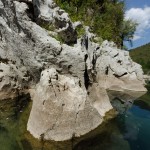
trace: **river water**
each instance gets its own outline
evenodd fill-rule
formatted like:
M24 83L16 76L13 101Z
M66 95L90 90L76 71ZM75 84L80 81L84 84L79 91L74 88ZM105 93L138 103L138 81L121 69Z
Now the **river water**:
M119 115L114 119L110 121L104 125L104 131L100 132L96 131L98 134L92 134L86 138L79 141L75 139L74 140L61 143L53 142L48 142L38 141L31 136L26 130L26 126L32 104L29 100L27 104L26 99L22 100L14 100L14 104L12 106L12 100L4 101L0 101L0 150L72 150L70 149L77 150L150 150L150 92L143 97L136 100L132 107L125 112Z

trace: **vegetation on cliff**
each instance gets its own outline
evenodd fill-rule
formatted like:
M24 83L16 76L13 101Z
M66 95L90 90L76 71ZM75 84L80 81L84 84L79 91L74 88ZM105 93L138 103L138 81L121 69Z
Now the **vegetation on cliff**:
M150 43L146 44L137 48L131 50L130 53L131 56L134 61L142 65L144 72L145 73L150 73Z
M134 33L136 29L136 23L130 20L124 20L125 5L124 1L116 0L55 0L58 5L67 12L68 12L73 22L81 20L84 25L90 26L91 31L96 34L104 40L114 41L119 47L123 47L123 41L127 41L131 42L131 40L133 37ZM84 30L79 30L78 34L82 34L79 32Z

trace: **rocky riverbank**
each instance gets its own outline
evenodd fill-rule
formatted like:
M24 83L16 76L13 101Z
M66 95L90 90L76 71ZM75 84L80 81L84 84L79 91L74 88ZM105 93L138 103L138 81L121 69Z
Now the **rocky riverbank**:
M118 49L113 42L104 41L102 44L98 44L91 41L94 36L90 31L88 27L85 27L86 34L81 38L77 39L76 27L78 23L73 23L66 12L58 7L53 0L33 0L32 2L27 0L0 0L0 8L1 12L0 17L0 93L0 99L3 100L12 99L23 94L30 94L33 104L28 123L27 128L34 137L41 139L59 141L66 140L83 135L98 127L103 122L106 113L113 109L111 102L117 97L119 99L124 103L135 99L146 92L142 69L140 65L132 61L127 51ZM43 25L54 26L53 32L43 28ZM61 41L57 40L59 36L63 40Z

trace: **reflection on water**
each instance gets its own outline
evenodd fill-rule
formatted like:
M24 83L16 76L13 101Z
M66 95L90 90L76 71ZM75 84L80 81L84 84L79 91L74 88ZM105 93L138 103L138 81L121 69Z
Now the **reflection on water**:
M72 139L71 141L61 142L63 143L53 142L39 141L33 138L26 130L26 124L28 119L31 106L31 102L28 101L30 97L26 96L27 97L20 97L20 99L14 100L14 102L12 105L12 100L4 101L0 101L0 150L73 150L131 150L150 150L150 141L149 143L150 135L150 106L144 100L140 100L136 101L134 105L128 110L120 115L116 118L110 121L105 123L99 128L98 128L81 139ZM150 102L150 95L147 94L146 97Z
M124 150L128 150L130 149L129 145L127 141L125 141L123 136L120 132L116 124L115 120L111 122L111 127L110 124L108 124L106 130L103 132L97 135L96 136L89 139L85 140L81 142L75 146L74 150L120 150L120 149Z

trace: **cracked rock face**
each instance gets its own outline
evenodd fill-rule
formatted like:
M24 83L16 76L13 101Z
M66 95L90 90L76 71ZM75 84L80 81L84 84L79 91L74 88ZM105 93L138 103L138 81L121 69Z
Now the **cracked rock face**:
M76 39L75 31L73 24L69 18L67 13L62 10L51 0L0 0L0 84L0 99L5 99L17 97L21 92L29 93L33 101L33 104L27 127L31 134L38 139L42 138L49 140L61 141L70 139L73 137L78 137L87 133L99 126L104 120L106 113L113 109L111 102L116 98L117 98L124 102L131 101L143 94L146 90L144 87L143 72L141 66L132 61L128 52L117 48L113 42L104 41L101 46L90 41L91 35L86 29L86 34L82 39ZM42 21L47 24L51 23L56 26L57 33L60 34L66 43L73 43L77 40L77 43L73 47L66 44L62 44L50 35L48 31L40 26L38 21Z

